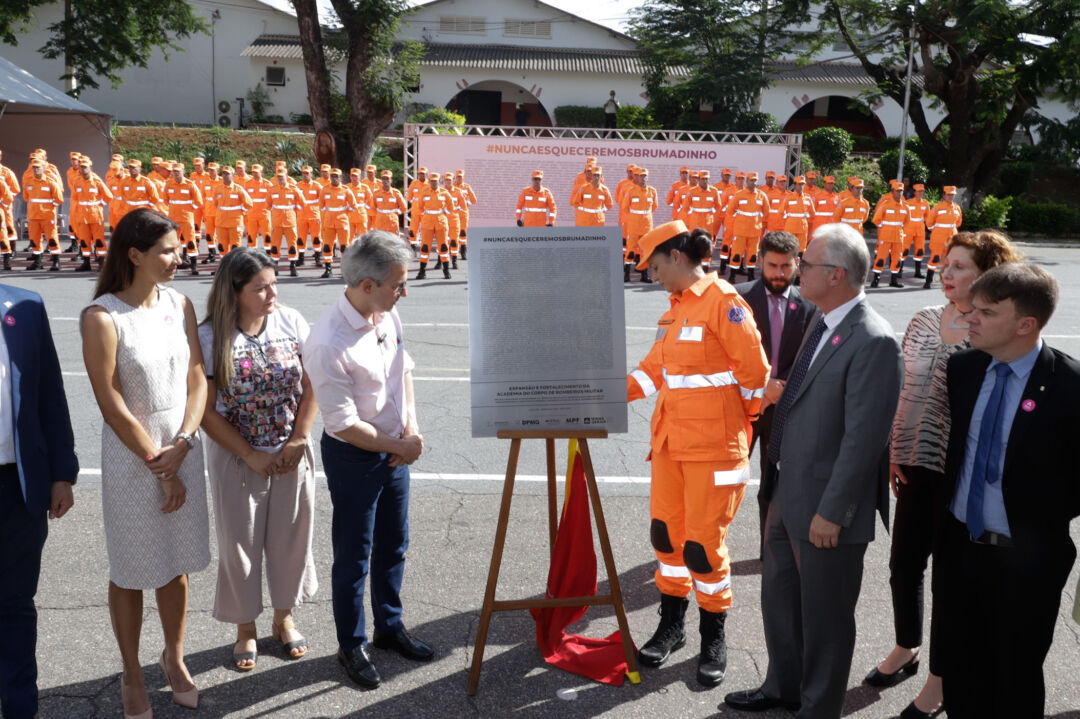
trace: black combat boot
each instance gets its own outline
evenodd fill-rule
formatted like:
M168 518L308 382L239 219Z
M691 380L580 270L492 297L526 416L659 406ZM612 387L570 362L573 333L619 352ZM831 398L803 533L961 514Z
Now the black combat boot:
M101 256L97 256L96 259L96 266L98 271L99 271L103 268L104 258Z
M441 257L440 257L437 261L433 268L434 270L438 270L443 268L443 263Z
M652 667L660 667L666 662L672 652L685 645L686 639L684 624L685 614L689 603L689 599L662 594L659 610L660 622L653 636L638 652L638 660L641 664Z
M645 283L653 283L649 275L649 271L650 270L646 269L641 271L640 276L640 282Z
M631 265L627 264L624 264L624 282L631 282L630 275L631 269Z
M904 286L900 279L900 275L897 271L897 273L892 273L890 279L889 286L895 288L903 288Z
M871 288L877 288L879 285L880 273L875 271L873 277L873 279L870 285Z
M191 255L188 264L192 275L197 277L200 273L198 267L197 256Z
M297 267L304 266L305 262L305 252L300 252L297 259L296 263L295 263Z
M79 244L76 238L72 234L70 244L65 252L70 253L77 253L79 250Z
M40 270L43 268L42 263L42 255L40 253L32 255L31 260L31 264L25 270Z
M78 272L88 272L92 271L90 256L84 256L82 264L75 270Z
M699 607L700 617L699 629L701 638L701 650L698 662L697 680L702 686L713 687L718 685L724 680L727 666L727 653L725 635L726 612L713 613Z
M420 263L420 268L415 280L422 280L426 278L426 271L427 263L425 262Z
M52 265L49 269L49 271L54 272L58 272L61 270L60 265L60 255L52 255Z
M460 248L460 259L464 261L467 259L467 246L463 244Z
M210 264L215 262L217 253L214 247L210 246L208 249L208 253L207 257L202 260L202 264Z
M921 279L924 277L921 269L922 261L920 260L915 260L914 267L914 278Z
M747 272L748 281L753 281L755 278L755 269L748 269Z
M449 264L443 264L442 268L443 272L443 279L451 279L450 268Z
M719 271L721 273L722 273L727 270L727 269L729 262L727 259L722 259L720 264Z
M452 258L452 269L457 270L458 268L457 262L457 258L455 257L456 258Z
M729 283L735 283L737 271L737 267L731 266L728 279Z
M11 270L11 253L3 253L3 269L9 271Z
M297 261L290 261L289 265L290 275L292 277L298 277L297 266Z
M324 273L319 277L323 279L331 277L331 263L327 262L328 263L324 263Z
M934 275L935 271L932 269L928 269L926 274L926 278L923 287L925 289L931 289Z

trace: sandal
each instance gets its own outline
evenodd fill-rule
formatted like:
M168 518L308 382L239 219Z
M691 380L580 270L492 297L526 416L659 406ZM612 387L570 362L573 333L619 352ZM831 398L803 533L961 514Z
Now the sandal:
M273 624L272 632L272 636L275 641L280 641L289 659L297 659L301 658L306 654L308 646L306 639L302 636L297 640L286 642L282 639L285 631L297 631L293 620L290 615L280 624ZM293 654L298 650L302 650L297 653Z
M234 666L238 671L245 672L250 671L256 667L258 653L257 650L257 631L251 631L249 636L243 636L239 637L234 645L234 650L232 655ZM249 652L241 652L237 651L237 647L242 643L251 640L256 642L256 650ZM250 662L250 664L242 664L242 662Z

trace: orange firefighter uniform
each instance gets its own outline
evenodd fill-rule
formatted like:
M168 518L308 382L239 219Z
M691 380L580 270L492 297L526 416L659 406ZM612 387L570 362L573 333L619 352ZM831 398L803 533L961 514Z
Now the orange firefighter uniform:
M9 167L0 164L0 183L5 186L13 197L21 195L21 186L15 172ZM5 215L6 233L7 238L13 243L16 235L14 219L14 201L12 200L3 207L3 211Z
M799 241L799 254L805 251L808 241L809 224L813 210L813 199L803 191L791 190L787 195L784 202L783 215L784 221L782 229L794 235ZM794 184L797 188L804 183L805 178L801 175L794 178Z
M357 201L352 191L344 183L337 186L331 185L323 188L320 198L320 204L322 227L322 262L328 270L332 260L335 243L343 250L349 246L352 238L349 217L351 212L355 210ZM341 171L335 168L331 175L340 175Z
M768 196L760 189L747 187L732 195L734 240L730 251L730 266L733 273L745 261L746 270L756 270L758 249L770 203ZM756 181L757 173L753 172L747 174L747 179Z
M244 224L245 235L249 238L250 247L255 247L257 237L261 235L265 246L271 230L270 194L273 184L262 176L262 166L254 163L251 167L251 176L242 183L245 190L251 198L252 205L246 214Z
M554 197L548 189L542 186L537 190L531 185L521 191L516 207L516 221L523 226L541 226L550 225L555 222L557 209ZM533 178L542 180L544 174L540 171L534 171Z
M350 227L354 239L368 230L369 220L369 208L374 204L371 194L361 178L361 171L357 168L353 168L350 172L350 181L347 186L351 190L356 201L355 209L349 215Z
M195 210L194 215L196 246L203 233L204 218L206 199L209 193L205 186L210 184L209 177L206 171L205 162L202 157L196 157L192 159L193 169L187 176L198 188L203 197L203 206ZM208 242L208 247L212 244Z
M401 219L407 212L407 205L401 192L392 186L385 190L381 183L373 193L374 218L373 229L386 231L397 235L401 226ZM385 169L382 173L382 177L392 182L392 172Z
M126 207L125 214L139 208L153 209L160 212L164 212L165 208L155 183L142 174L136 176L129 172L129 176L125 179L122 190ZM141 163L136 160L129 162L129 170L136 171L141 169Z
M581 187L589 182L588 174L592 171L592 167L597 164L598 158L589 156L591 157L586 157L585 165L585 169L577 174L573 183L571 194Z
M819 226L833 222L839 202L838 194L833 190L822 188L814 195L813 208L813 214L811 219L810 238ZM827 175L824 179L825 184L835 183L835 178Z
M121 162L113 161L106 176L105 181L113 197L108 206L108 222L110 227L114 229L125 213L127 208L123 193L124 184L129 175Z
M64 199L60 185L54 180L45 176L43 171L41 178L31 177L23 182L23 198L27 205L27 216L32 255L39 256L43 250L42 239L46 241L49 253L58 256L61 250L58 242L57 211L63 204Z
M626 209L627 223L626 227L627 235L626 253L624 263L633 263L640 259L639 241L647 233L653 229L653 215L659 204L656 189L647 184L648 170L644 168L638 168L635 174L640 178L640 184L631 185L624 193L624 205Z
M570 201L571 205L575 210L575 226L604 226L606 217L606 212L612 208L614 204L611 194L607 187L597 180L593 182L589 182L577 188L572 194Z
M686 216L685 223L691 230L699 228L705 229L714 236L721 223L722 200L719 191L708 183L711 174L707 171L699 171L699 186L687 188L685 195L686 199Z
M689 211L691 206L689 196L690 191L699 184L699 174L697 170L692 170L687 173L687 182L678 192L672 207L672 220L680 220L687 224L690 220L690 215Z
M464 198L461 193L453 184L454 174L449 172L444 174L441 188L447 192L452 202L451 211L448 217L448 243L454 269L458 268L456 262L459 254L460 220L460 208Z
M911 198L906 200L908 207L908 218L905 225L904 254L913 253L916 264L916 277L918 277L919 266L925 255L926 237L926 216L930 209L930 205L921 195L925 188L923 184L918 183L911 186L916 194Z
M244 188L232 178L231 168L227 166L222 171L231 179L228 185L223 181L215 185L212 198L216 211L216 228L215 239L218 251L223 255L240 245L245 212L252 207L252 200Z
M634 179L637 166L630 163L627 167L627 177L621 180L616 186L613 197L615 203L619 208L619 216L618 223L622 231L622 235L624 242L624 247L627 238L626 227L627 220L625 211L624 196L627 189L635 184Z
M891 193L882 198L873 215L873 222L878 228L873 270L875 281L887 264L894 275L901 269L903 258L902 254L905 236L905 228L908 217L908 207L902 196L897 200ZM899 192L903 189L902 183L892 180L892 190Z
M88 259L92 256L103 257L107 254L107 247L105 243L105 215L104 210L107 202L113 200L113 195L104 181L91 171L88 179L84 178L81 173L72 180L71 205L71 218L76 237L79 243L81 256ZM87 168L91 167L89 158L81 158L80 164L84 162Z
M956 190L956 186L945 186L943 199L929 210L926 217L926 224L930 232L928 269L938 270L943 260L947 243L958 231L962 224L963 218L960 206L954 201Z
M786 175L779 175L774 185L769 189L764 190L769 200L769 212L766 218L764 231L769 232L782 230L784 226L784 211L788 193L786 186Z
M459 210L460 223L460 243L462 250L462 259L465 259L465 252L467 245L467 239L469 219L469 205L478 203L478 199L472 187L464 181L465 174L464 170L460 169L455 172L455 185L462 188L466 201ZM596 172L600 172L599 167Z
M450 254L448 241L449 237L449 217L453 210L453 199L447 191L440 187L432 187L428 184L418 195L421 217L419 229L420 248L419 253L420 271L416 279L423 279L426 275L426 265L433 250L438 253L438 258L444 269L444 276L449 277Z
M277 182L272 185L269 193L271 213L271 228L269 253L279 264L285 255L290 263L296 262L298 258L297 237L298 212L304 208L304 197L300 189L289 184L287 180L288 176L286 170L277 170L276 175Z
M680 179L676 180L670 187L666 197L666 203L671 209L671 213L672 219L680 219L677 214L681 206L681 201L682 189L690 187L689 178L690 167L684 166L679 169L680 175Z
M650 497L651 541L658 560L655 581L662 594L685 598L693 589L700 607L709 612L724 612L732 606L729 554L724 539L741 503L749 475L749 422L757 416L770 370L750 308L732 285L709 273L686 290L669 296L670 308L659 320L655 342L646 357L628 377L628 401L658 395L651 422L650 454L652 477ZM686 229L680 221L660 226L642 240L642 267L656 246Z
M200 232L199 220L201 219L202 231L205 235L210 256L215 255L217 250L214 240L216 232L218 214L214 197L216 186L222 182L218 174L219 166L215 161L206 164L206 171L201 173L193 173L190 179L194 182L199 189L203 199L203 204L201 208L196 214L196 235Z
M839 198L833 217L833 222L843 222L859 232L860 237L863 233L863 225L869 217L870 208L868 202L860 196L856 198L848 189L846 196ZM863 188L863 181L855 177L853 187Z
M734 201L734 196L745 188L746 173L739 171L734 174L734 183L728 188L726 197L722 196L723 210L723 232L719 254L721 261L721 268L727 267L735 237L735 221L737 205Z
M202 194L198 186L189 178L185 177L179 181L173 177L166 181L163 195L168 208L168 216L179 225L178 236L186 252L188 261L198 256L198 238L195 221L196 211L202 208L203 202ZM184 169L183 164L177 163L173 165L174 171Z
M7 209L14 205L14 196L6 182L0 180L0 255L3 255L3 266L5 270L10 268L11 255L14 253L15 233L13 224L9 225Z
M406 197L410 210L409 234L410 242L415 248L419 246L418 232L421 215L421 209L418 203L419 195L424 188L428 186L427 177L427 168L422 167L417 169L417 178L411 181L406 192Z
M304 200L303 208L297 215L297 238L298 250L302 260L307 244L307 239L311 237L311 247L317 255L321 248L321 222L319 208L323 186L318 179L302 180L297 183L297 188ZM304 166L301 172L310 174L314 170L309 166Z

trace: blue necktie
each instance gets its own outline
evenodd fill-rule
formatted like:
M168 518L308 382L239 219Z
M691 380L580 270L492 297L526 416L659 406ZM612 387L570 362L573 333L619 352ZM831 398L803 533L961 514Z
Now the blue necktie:
M995 484L1000 478L1000 456L1001 446L1000 439L1002 419L1002 401L1009 375L1013 372L1008 364L1001 363L995 366L996 380L982 417L977 447L976 448L966 508L966 523L972 536L977 539L985 532L983 512L985 488L986 484Z
M823 317L815 327L812 333L803 346L796 363L789 377L782 395L774 413L773 424L768 450L768 459L774 463L779 461L782 438L787 417L795 397L805 378L818 345L827 328Z

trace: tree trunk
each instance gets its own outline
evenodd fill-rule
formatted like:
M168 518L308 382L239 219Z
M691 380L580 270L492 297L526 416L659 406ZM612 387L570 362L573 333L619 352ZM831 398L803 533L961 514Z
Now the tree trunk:
M317 133L325 131L332 133L330 105L330 80L326 62L316 0L291 0L296 11L303 56L308 97L314 128Z
M348 154L344 152L344 148L339 148L339 157L348 157L351 162L351 166L361 168L370 162L375 150L377 138L393 121L395 113L393 106L387 106L371 95L364 81L365 72L373 61L364 38L346 23L346 30L350 35L350 46L351 52L346 71L346 97L352 111L352 121L350 130Z

